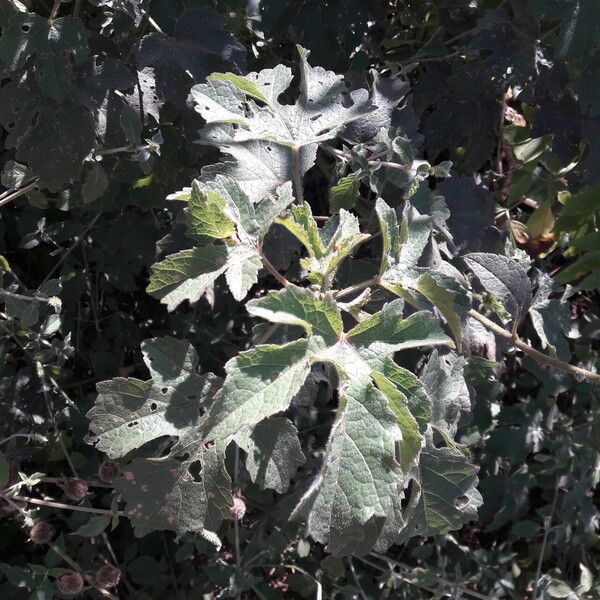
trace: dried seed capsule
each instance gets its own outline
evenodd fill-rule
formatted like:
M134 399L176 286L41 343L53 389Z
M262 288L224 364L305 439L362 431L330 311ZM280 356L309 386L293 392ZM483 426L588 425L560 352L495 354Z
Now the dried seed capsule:
M64 492L67 497L72 500L76 502L83 500L86 495L88 491L88 485L84 480L76 478L65 478L60 486Z
M53 526L43 521L39 521L32 526L29 533L29 537L32 542L36 544L43 544L49 542L54 536L56 532Z
M66 595L74 596L80 594L83 588L84 583L83 578L80 574L74 571L69 571L59 576L56 581L57 586L60 592Z
M105 589L109 589L117 586L120 580L121 571L115 567L108 564L103 566L97 571L96 576L96 580L99 586Z
M229 509L230 518L233 520L238 520L242 519L245 514L246 510L246 505L243 499L238 496L233 496L233 506Z
M119 468L117 464L110 460L105 460L100 466L98 470L98 477L101 481L105 483L109 483L118 476L119 472Z

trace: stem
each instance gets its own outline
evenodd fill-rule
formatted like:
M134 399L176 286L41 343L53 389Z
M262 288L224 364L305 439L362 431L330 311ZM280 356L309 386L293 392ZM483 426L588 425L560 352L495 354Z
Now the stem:
M535 582L532 600L537 600L538 596L539 581L540 581L545 551L553 517L555 512L558 500L560 477L558 477L556 482L554 494L549 517L544 521L544 534L536 569Z
M49 441L45 437L30 433L16 433L0 440L0 445L8 442L13 439L20 438L25 438L30 442L32 438L40 439L38 440L46 442Z
M256 343L257 346L266 343L280 326L281 325L277 323L273 323L269 328L259 339Z
M334 298L338 299L351 294L357 291L359 291L372 285L377 285L379 282L379 277L373 278L338 291L333 294Z
M260 256L264 267L283 287L287 287L289 285L289 281L285 277L279 273L266 257L260 252Z
M364 600L368 600L368 597L362 587L359 580L352 561L352 557L347 557L347 561L353 578L362 599Z
M89 232L95 224L102 214L101 211L89 224L84 231L79 237L76 236L72 244L62 256L60 259L46 276L42 284L47 282L57 269L72 252L81 242L84 238Z
M303 204L304 200L302 175L300 168L300 148L297 146L293 146L291 151L292 155L293 183L295 196L297 204Z
M57 15L61 2L61 0L55 0L55 1L49 16L49 19L54 19Z
M8 291L9 290L0 289L0 296L3 296L19 300L34 302L37 301L45 303L49 303L49 299L32 296L27 296Z
M368 164L379 165L389 168L405 171L405 172L409 170L409 166L404 165L387 161L381 161L375 158L371 158L367 160ZM325 145L321 147L331 155L343 159L348 160L352 160L352 156L349 154L340 150Z
M575 376L581 377L589 381L600 384L600 375L579 367L564 362L549 356L533 348L519 338L513 336L513 334L471 308L468 313L469 316L475 319L495 334L508 340L516 347L540 363L550 365L558 369Z
M14 191L3 194L0 197L0 207L31 191L37 186L37 180L36 180Z
M15 495L10 498L18 501L36 505L67 510L70 510L95 514L110 516L123 516L123 511L113 511L105 509L100 509L91 507L66 504L48 500L44 500L17 495Z
M92 587L98 591L103 596L112 600L118 600L118 598L105 589L98 585L95 581L93 577L84 572L77 562L72 559L59 547L53 543L49 543L50 548L65 562L75 571L79 573L88 583Z
M487 595L471 590L463 585L436 575L436 579L440 584L454 588L455 591L459 592L464 596L469 596L483 600L491 600L491 596ZM409 567L397 561L380 554L374 552L368 555L377 558L388 563L388 567L394 566L398 568L402 571L406 571ZM411 579L401 576L403 581L416 587L421 588L421 585L412 581ZM372 563L367 563L376 568L378 568ZM364 561L360 556L359 559ZM427 590L432 592L435 590Z

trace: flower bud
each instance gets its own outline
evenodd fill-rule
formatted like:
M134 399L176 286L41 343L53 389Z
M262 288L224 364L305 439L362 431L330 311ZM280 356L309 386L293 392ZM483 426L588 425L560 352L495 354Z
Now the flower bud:
M119 472L119 468L117 464L110 460L103 461L98 470L98 477L101 481L105 483L109 483L118 476Z
M233 520L238 520L242 519L245 514L246 510L246 505L243 499L238 496L233 496L233 506L229 510L230 518Z
M96 576L96 580L99 586L104 589L109 589L117 586L120 580L121 571L115 567L109 564L103 566L97 571Z
M72 501L79 502L84 499L88 491L88 485L84 480L76 478L65 478L60 485L67 497Z
M29 537L32 542L36 544L43 544L49 542L54 536L56 532L53 526L43 521L39 521L32 526L29 532Z
M80 574L74 571L68 571L59 576L56 581L57 586L60 592L66 595L73 596L80 594L83 588L84 583L83 578Z

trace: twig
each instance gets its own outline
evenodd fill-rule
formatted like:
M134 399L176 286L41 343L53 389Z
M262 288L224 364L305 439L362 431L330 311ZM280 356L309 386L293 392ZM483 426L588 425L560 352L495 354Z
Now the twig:
M296 201L299 205L304 203L303 185L301 170L300 165L300 148L297 146L293 146L291 150L292 154L292 160L293 180L294 192Z
M95 224L100 217L102 213L98 213L96 216L89 224L81 235L75 238L74 242L72 244L62 256L56 264L46 276L43 283L46 283L64 261L81 242L83 239L89 232Z
M118 598L104 588L98 585L94 578L88 574L81 568L77 562L72 559L59 547L53 543L49 543L50 548L64 561L75 571L79 573L88 583L92 587L98 591L103 596L112 600L118 600Z
M487 595L471 590L463 585L444 578L436 574L435 577L440 584L450 587L464 595L470 596L479 600L489 600L491 599L490 595ZM369 555L383 561L387 562L390 567L392 565L402 570L406 570L407 566L395 560L380 554L374 552ZM415 586L416 587L421 587L421 585L417 584L407 577L402 577L402 580ZM371 562L370 565L376 567ZM428 591L434 591L428 589Z
M84 506L66 504L48 500L44 500L17 495L14 495L10 497L14 500L31 504L67 510L110 516L123 516L123 511L115 511Z
M550 513L547 519L544 520L544 533L536 569L534 590L532 597L533 600L538 600L538 590L547 542L549 533L551 529L551 525L557 505L560 487L560 477L558 477L556 482L552 504Z
M269 328L258 340L255 345L260 345L266 343L271 337L279 327L281 325L278 323L273 323Z
M409 167L405 165L400 164L387 161L382 161L372 158L367 159L368 164L376 165L380 165L385 167L404 171L408 171ZM322 149L330 154L330 155L347 160L352 160L352 156L346 152L333 148L329 146L323 145Z
M366 288L372 285L376 285L379 283L379 279L380 278L376 277L354 285L353 285L333 293L335 299L341 298Z
M279 273L266 257L261 252L260 256L264 267L283 287L287 287L289 285L289 281L285 277Z
M365 600L369 600L369 599L362 587L359 580L352 561L352 557L347 557L347 561L352 575L355 583L362 599Z
M49 17L50 20L55 18L57 15L61 2L61 0L55 0L54 4L51 10Z
M468 313L469 316L475 319L495 334L508 340L516 347L540 363L550 365L560 370L575 376L582 377L589 381L600 384L600 375L580 367L574 366L549 356L533 348L519 338L513 336L513 334L471 308Z
M0 296L8 297L16 300L20 300L33 302L38 301L44 303L49 303L50 299L33 296L27 296L12 292L8 291L9 290L0 289Z
M6 192L0 196L0 207L5 205L19 197L32 191L37 185L37 180L36 180L16 190L12 191Z

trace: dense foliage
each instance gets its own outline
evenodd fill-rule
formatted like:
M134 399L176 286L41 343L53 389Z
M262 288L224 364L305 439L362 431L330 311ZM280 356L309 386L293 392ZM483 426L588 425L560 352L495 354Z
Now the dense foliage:
M0 0L0 336L0 596L10 598L445 598L599 598L600 375L598 371L600 303L600 4L595 0L56 0Z

